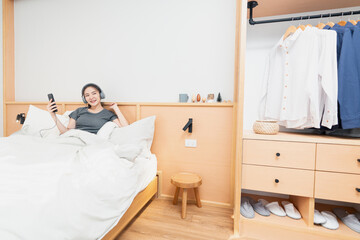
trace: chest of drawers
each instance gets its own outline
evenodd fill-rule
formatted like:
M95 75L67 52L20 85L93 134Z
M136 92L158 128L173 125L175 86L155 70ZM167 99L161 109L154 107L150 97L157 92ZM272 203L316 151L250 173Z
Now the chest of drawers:
M294 134L281 133L273 136L267 135L245 134L243 141L242 184L242 188L246 189L315 198L349 202L360 203L360 140L330 138L321 136Z

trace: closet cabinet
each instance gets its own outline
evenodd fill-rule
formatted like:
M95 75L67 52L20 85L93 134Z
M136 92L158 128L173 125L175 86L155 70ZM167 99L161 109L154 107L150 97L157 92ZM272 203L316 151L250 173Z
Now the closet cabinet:
M256 214L255 219L248 219L241 216L240 221L241 232L248 237L263 239L294 239L294 231L303 233L298 235L299 239L360 239L360 234L352 231L341 222L339 230L329 230L313 224L314 209L323 210L331 210L336 206L316 203L316 199L339 201L360 204L360 140L354 139L345 139L323 136L289 133L280 133L276 135L260 135L249 132L245 132L243 139L242 172L242 189L251 190L254 194L243 193L242 195L249 195L255 199L263 198L269 201L277 201L282 202L283 198L263 196L263 192L272 193L264 195L284 194L298 208L302 216L302 220L294 220L287 217L282 218L277 216L263 217ZM262 226L261 231L251 231L254 226ZM344 207L351 212L355 209Z

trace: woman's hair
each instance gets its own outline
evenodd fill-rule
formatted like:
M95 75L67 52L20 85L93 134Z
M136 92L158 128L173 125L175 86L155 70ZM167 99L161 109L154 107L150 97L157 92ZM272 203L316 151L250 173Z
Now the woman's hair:
M94 88L99 92L100 98L101 99L105 98L105 96L100 87L97 85L93 83L89 83L87 84L83 87L81 92L82 94L82 98L84 102L85 104L86 102L84 93L85 91L88 87L92 87ZM87 104L88 108L89 108L92 106L89 104ZM100 102L101 106L104 106L102 102Z

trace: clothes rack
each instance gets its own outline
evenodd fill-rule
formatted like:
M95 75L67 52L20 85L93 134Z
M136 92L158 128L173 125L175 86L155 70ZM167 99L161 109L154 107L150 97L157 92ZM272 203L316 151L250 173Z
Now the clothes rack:
M247 6L250 10L249 19L249 24L252 25L261 24L272 23L281 22L294 21L312 19L335 17L343 16L354 15L360 14L360 10L356 11L352 11L333 13L321 14L293 17L274 19L269 20L255 21L253 18L253 10L257 5L258 7L258 2L256 1L249 1Z

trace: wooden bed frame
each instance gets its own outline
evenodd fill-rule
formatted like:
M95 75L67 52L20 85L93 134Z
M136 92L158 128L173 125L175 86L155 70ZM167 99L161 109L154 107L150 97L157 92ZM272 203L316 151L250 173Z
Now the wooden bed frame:
M145 189L138 194L134 199L132 203L128 209L119 221L118 224L103 237L102 240L112 240L116 238L127 225L137 214L145 205L148 201L154 197L157 192L157 185L158 177L156 176Z

